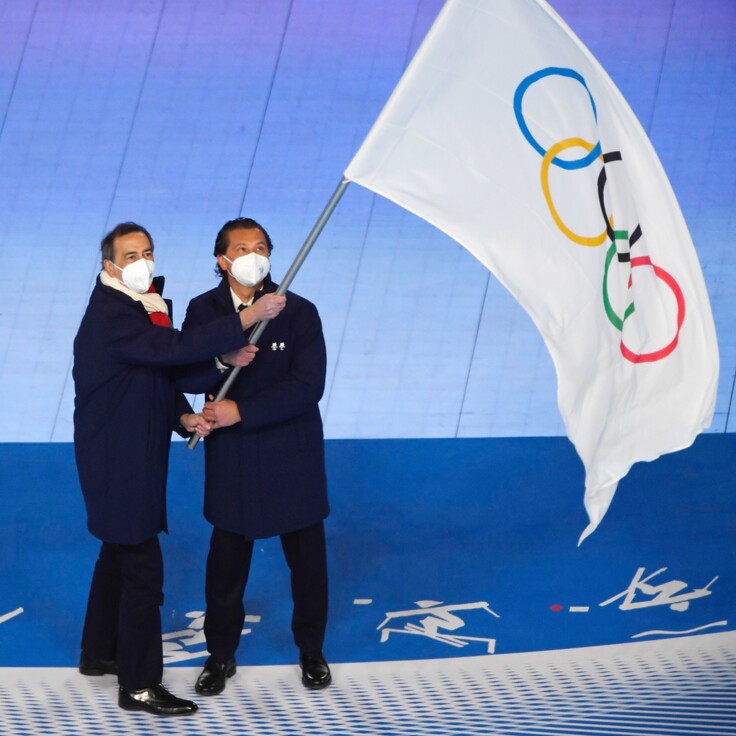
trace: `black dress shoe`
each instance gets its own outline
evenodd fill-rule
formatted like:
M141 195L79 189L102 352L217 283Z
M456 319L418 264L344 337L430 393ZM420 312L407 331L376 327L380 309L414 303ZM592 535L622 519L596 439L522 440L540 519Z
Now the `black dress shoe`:
M109 660L93 659L82 652L80 656L79 671L82 675L89 676L100 676L108 674L118 674L117 664L115 660Z
M226 679L232 677L236 672L236 662L234 658L229 659L227 662L223 663L210 656L206 662L203 670L200 674L195 684L195 689L199 694L206 695L215 695L220 693L224 690L226 683Z
M300 664L302 671L302 682L305 687L309 689L319 689L327 687L332 681L330 669L321 651L311 652L302 651L300 654Z
M151 687L140 690L128 690L120 686L119 691L119 698L118 703L121 708L131 711L142 710L157 715L189 715L195 713L198 709L197 705L191 701L178 698L166 690L160 683Z

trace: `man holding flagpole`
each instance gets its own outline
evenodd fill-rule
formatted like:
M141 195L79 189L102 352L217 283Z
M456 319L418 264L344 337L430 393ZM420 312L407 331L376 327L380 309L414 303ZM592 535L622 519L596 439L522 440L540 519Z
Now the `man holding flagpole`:
M292 630L302 672L302 682L308 689L321 689L331 683L331 672L322 652L327 620L327 561L323 520L329 514L322 423L318 405L325 385L326 353L320 318L315 305L298 295L278 296L269 272L272 243L265 229L251 218L240 218L225 223L216 237L214 252L221 284L191 301L183 326L185 334L238 311L252 312L269 300L280 300L284 310L264 328L257 358L234 379L227 398L206 403L202 412L214 431L205 439L205 516L213 526L206 572L206 615L204 629L210 656L194 687L202 695L217 695L236 672L235 653L239 643L245 614L243 600L255 540L278 535L290 570L293 605ZM178 385L187 392L214 395L230 369L225 360L210 360L189 368Z
M171 303L162 298L163 277L154 278L154 242L146 229L131 221L116 226L101 242L102 268L74 342L73 376L75 387L74 437L75 457L88 517L88 528L102 543L91 584L83 633L79 670L84 676L118 675L120 707L127 710L141 710L158 715L189 715L198 709L193 702L175 697L161 684L163 671L160 607L163 601L163 562L157 534L166 530L166 480L172 429L184 435L194 432L207 435L211 428L176 389L173 380L174 367L229 351L225 358L243 365L252 360L256 349L245 344L244 330L252 325L252 315L229 315L203 329L184 334L171 328Z

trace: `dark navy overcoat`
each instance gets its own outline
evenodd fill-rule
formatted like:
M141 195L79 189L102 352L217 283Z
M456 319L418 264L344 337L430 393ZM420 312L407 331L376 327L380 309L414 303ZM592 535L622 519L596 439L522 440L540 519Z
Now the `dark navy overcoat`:
M166 528L166 483L171 434L182 414L192 411L188 403L175 386L171 367L204 359L242 346L247 343L238 316L233 314L204 330L189 330L186 335L177 330L152 324L143 305L121 292L102 284L98 278L74 342L74 360L73 375L75 388L74 435L76 463L87 510L88 528L93 535L104 541L121 544L134 544L147 540ZM155 278L154 286L158 292L163 288L163 278Z
M321 323L316 307L301 296L288 292L285 309L268 324L258 342L259 351L251 364L241 369L228 394L237 403L242 421L230 427L216 430L205 439L205 518L217 528L242 534L249 539L264 538L304 528L323 520L329 513L324 456L323 430L318 404L325 388L326 355ZM235 311L228 283L224 278L218 287L190 301L182 329L185 333ZM190 369L179 387L189 393L215 394L224 377L212 360ZM255 297L275 291L277 286L267 277L264 287Z

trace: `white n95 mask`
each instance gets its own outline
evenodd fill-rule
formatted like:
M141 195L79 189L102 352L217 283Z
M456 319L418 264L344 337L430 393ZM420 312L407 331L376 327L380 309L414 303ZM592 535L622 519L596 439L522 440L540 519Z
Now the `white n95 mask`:
M147 259L141 258L123 268L113 264L116 268L121 271L121 280L124 285L136 292L142 294L148 292L152 282L154 270L154 261Z
M238 283L246 287L251 287L255 286L263 280L269 272L270 268L270 259L257 253L251 253L238 257L233 261L223 256L231 265L231 273Z

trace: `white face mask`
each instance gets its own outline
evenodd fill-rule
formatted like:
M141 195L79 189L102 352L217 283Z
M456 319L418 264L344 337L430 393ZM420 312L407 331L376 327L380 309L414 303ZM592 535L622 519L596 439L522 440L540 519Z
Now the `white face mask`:
M222 257L232 265L230 271L238 283L246 287L251 287L255 286L263 280L269 272L270 268L270 259L257 253L250 253L239 257L232 261L224 256Z
M142 294L148 292L151 285L154 271L154 261L145 258L141 258L122 268L113 263L114 267L121 271L121 280L124 285L136 292Z

